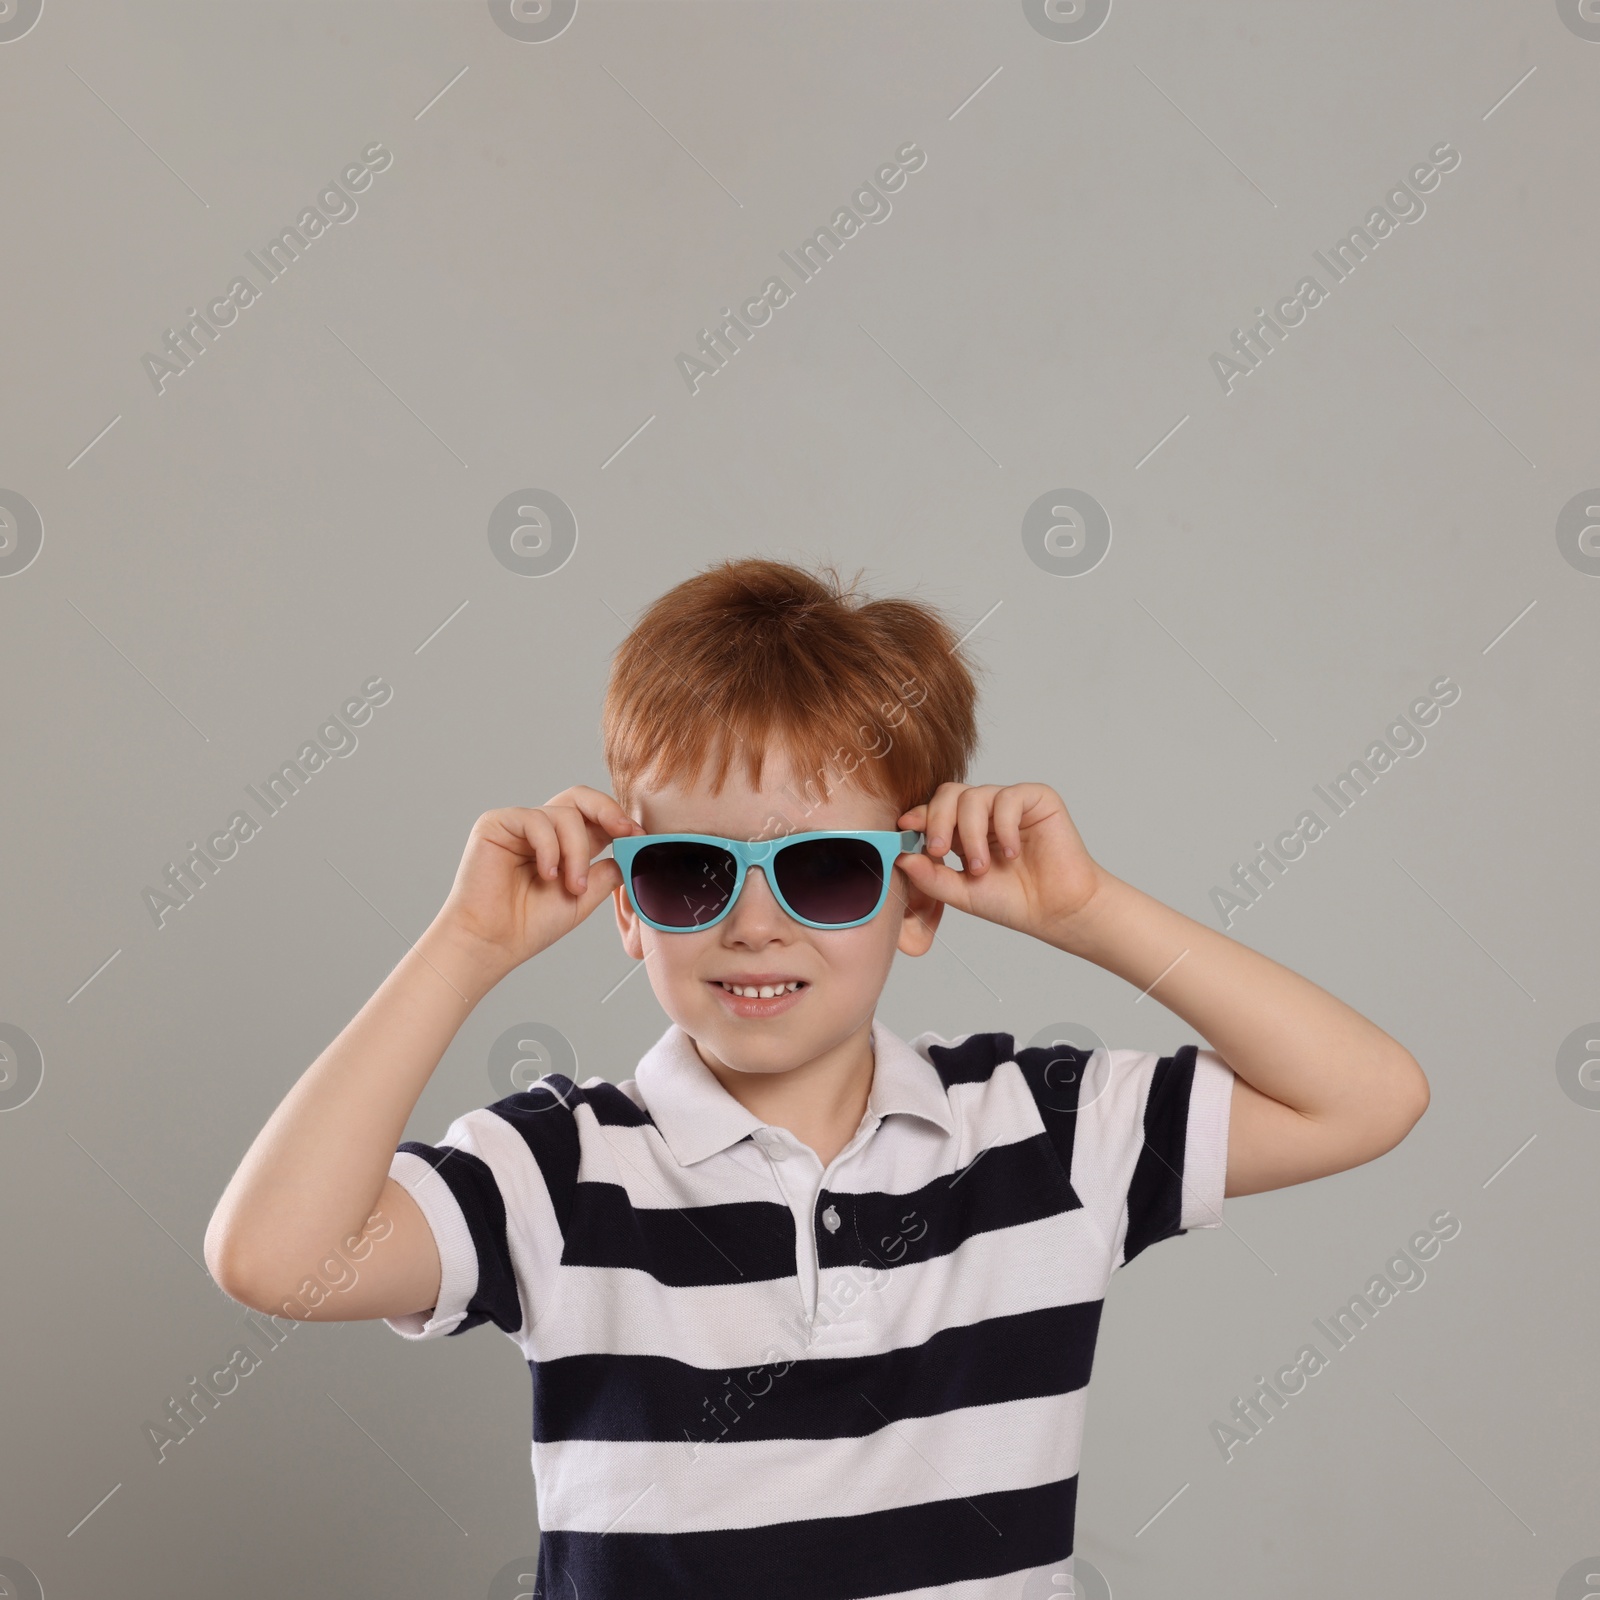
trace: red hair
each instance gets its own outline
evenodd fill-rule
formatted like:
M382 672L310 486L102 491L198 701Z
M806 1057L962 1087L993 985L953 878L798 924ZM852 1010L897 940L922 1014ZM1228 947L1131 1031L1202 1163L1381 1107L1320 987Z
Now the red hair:
M758 789L770 739L786 752L807 810L844 782L890 801L898 813L929 800L942 782L964 780L978 744L977 690L956 633L939 611L905 598L860 599L828 563L815 576L785 562L760 557L724 560L675 586L651 604L615 652L602 712L603 750L616 798L628 810L640 789L693 782L711 761L711 791L719 793L736 752L742 753L750 786Z

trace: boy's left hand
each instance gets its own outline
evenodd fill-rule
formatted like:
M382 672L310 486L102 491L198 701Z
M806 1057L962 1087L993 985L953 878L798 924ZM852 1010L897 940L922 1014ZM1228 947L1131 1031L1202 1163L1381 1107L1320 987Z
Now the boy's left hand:
M925 833L924 852L900 854L895 863L915 886L955 908L1056 943L1093 898L1106 876L1089 855L1061 799L1051 788L1039 783L971 786L953 782L941 784L931 801L902 813L897 826ZM945 865L941 858L952 851L961 857L963 871Z

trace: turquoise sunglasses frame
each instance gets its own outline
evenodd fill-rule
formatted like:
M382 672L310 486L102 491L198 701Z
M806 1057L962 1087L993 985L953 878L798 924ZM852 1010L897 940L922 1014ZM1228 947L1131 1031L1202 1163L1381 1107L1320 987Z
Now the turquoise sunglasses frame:
M730 913L742 892L751 866L759 866L775 899L790 918L808 928L829 931L859 926L875 918L886 904L892 868L899 854L921 853L925 842L923 833L913 830L819 830L783 836L777 839L749 841L692 833L669 833L637 835L612 840L611 851L622 873L625 890L635 913L649 927L665 933L702 932L716 925ZM826 839L853 839L867 841L878 849L882 863L882 879L878 900L867 915L846 923L821 923L802 916L787 901L771 867L783 849L804 842ZM725 907L708 921L687 928L665 925L644 914L632 892L632 870L635 856L647 845L690 841L722 848L732 855L736 864L736 886Z

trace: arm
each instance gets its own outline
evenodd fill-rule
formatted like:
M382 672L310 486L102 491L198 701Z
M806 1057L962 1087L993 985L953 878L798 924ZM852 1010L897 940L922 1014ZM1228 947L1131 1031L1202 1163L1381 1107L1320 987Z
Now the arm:
M1230 1114L1226 1195L1250 1194L1309 1180L1362 1164L1390 1150L1409 1132L1428 1105L1428 1083L1418 1063L1397 1041L1336 997L1278 963L1097 868L1098 887L1081 912L1045 936L1056 947L1089 960L1153 995L1203 1037L1236 1074Z
M1397 1144L1423 1114L1429 1099L1426 1079L1416 1060L1392 1037L1317 985L1223 934L1179 913L1110 874L1091 859L1058 794L1039 783L1006 786L942 785L932 801L903 814L899 825L928 832L926 854L901 856L896 865L918 886L942 901L1022 931L1113 972L1154 996L1199 1033L1234 1072L1225 1194L1232 1197L1310 1180L1372 1160ZM941 862L947 849L959 850L964 868L958 873Z
M349 1024L295 1083L252 1144L216 1206L205 1237L206 1264L225 1293L258 1309L309 1320L342 1320L402 1315L435 1305L442 1271L431 1229L411 1196L388 1176L389 1164L423 1088L467 1015L504 975L584 920L620 883L620 871L610 859L589 865L615 834L637 828L610 797L582 787L565 791L542 808L513 808L486 813L473 827L451 894L433 923ZM327 1285L336 1251L361 1260L359 1273L312 1309L298 1297L307 1279ZM364 1256L356 1249L364 1232L372 1243Z

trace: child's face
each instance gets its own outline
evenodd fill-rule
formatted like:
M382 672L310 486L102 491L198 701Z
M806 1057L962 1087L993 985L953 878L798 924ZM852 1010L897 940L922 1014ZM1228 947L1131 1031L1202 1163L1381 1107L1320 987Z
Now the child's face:
M645 960L652 987L665 1012L694 1039L706 1064L762 1074L781 1073L818 1058L868 1027L897 950L919 956L930 947L944 905L914 888L896 867L884 907L870 922L840 930L817 930L796 922L779 906L760 867L751 867L731 912L704 931L664 933L640 923L622 887L613 895L622 941L632 957ZM731 768L718 795L701 782L640 793L631 814L650 833L693 832L751 841L831 828L894 830L899 820L892 803L843 784L809 810L806 786L795 779L785 754L775 748L766 755L760 790L752 790L741 765ZM717 980L801 979L804 984L771 1015L741 1015L737 999L722 988ZM821 794L820 780L808 792Z

